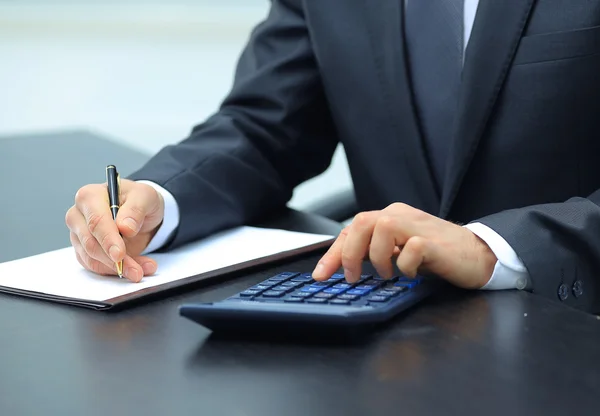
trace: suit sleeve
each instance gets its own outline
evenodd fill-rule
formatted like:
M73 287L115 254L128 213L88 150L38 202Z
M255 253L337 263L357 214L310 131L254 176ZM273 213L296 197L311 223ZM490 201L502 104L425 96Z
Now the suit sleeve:
M510 245L522 261L528 272L531 291L549 298L586 311L596 313L600 312L599 280L600 276L600 189L587 198L575 197L561 203L542 204L504 211L477 220L500 234Z
M268 15L253 31L238 61L232 88L215 113L202 123L194 127L188 137L179 143L165 147L139 170L131 175L129 179L153 181L173 195L179 208L179 224L166 248L170 249L227 228L247 223L284 208L297 185L325 171L329 165L338 142L324 95L300 0L274 0Z

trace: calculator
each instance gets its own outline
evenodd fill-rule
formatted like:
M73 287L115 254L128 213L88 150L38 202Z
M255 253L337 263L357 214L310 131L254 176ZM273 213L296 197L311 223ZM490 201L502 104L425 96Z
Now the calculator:
M423 300L435 291L438 284L435 278L418 276L414 278L399 276L387 279L371 274L363 274L356 283L348 283L340 272L335 274L325 281L314 281L310 273L293 272L289 271L277 274L245 290L223 300L211 303L184 304L179 307L179 314L213 331L221 332L232 331L290 331L306 330L315 332L324 330L328 331L342 329L367 330L376 325L386 323L397 315Z

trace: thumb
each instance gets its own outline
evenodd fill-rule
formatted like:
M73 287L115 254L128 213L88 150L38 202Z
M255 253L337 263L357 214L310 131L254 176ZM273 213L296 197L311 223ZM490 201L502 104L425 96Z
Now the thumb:
M124 194L124 201L117 214L117 225L121 233L124 237L131 238L136 236L140 231L147 230L151 230L157 227L162 220L163 212L162 200L158 192L150 186L143 184L136 184Z

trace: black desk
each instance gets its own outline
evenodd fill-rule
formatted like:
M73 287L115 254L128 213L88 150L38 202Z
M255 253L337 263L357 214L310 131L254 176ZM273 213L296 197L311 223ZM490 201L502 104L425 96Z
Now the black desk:
M454 290L433 299L399 318L387 329L360 345L279 344L217 340L206 330L178 316L177 308L182 302L207 301L225 297L277 271L311 268L318 255L235 279L116 313L105 313L4 296L0 297L0 415L60 414L65 415L298 415L555 415L574 414L597 415L600 402L600 322L597 318L525 293L465 293ZM109 155L126 153L114 144L94 139ZM13 235L0 234L0 250L10 246ZM320 228L329 225L320 219L306 216L302 219ZM46 168L34 165L30 176L42 175ZM62 246L64 229L50 238ZM0 156L5 154L4 142L0 138ZM96 158L84 151L94 163Z

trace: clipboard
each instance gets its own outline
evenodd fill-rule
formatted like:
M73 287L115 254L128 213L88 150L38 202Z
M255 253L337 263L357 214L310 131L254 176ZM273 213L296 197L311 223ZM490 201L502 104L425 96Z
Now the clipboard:
M137 301L153 297L200 282L218 278L230 273L287 259L325 249L333 243L335 236L257 227L243 226L221 232L205 239L189 244L169 252L150 254L158 263L157 273L151 276L145 276L139 284L114 276L101 276L84 269L77 261L72 246L0 264L0 294L12 295L98 310L110 310Z

